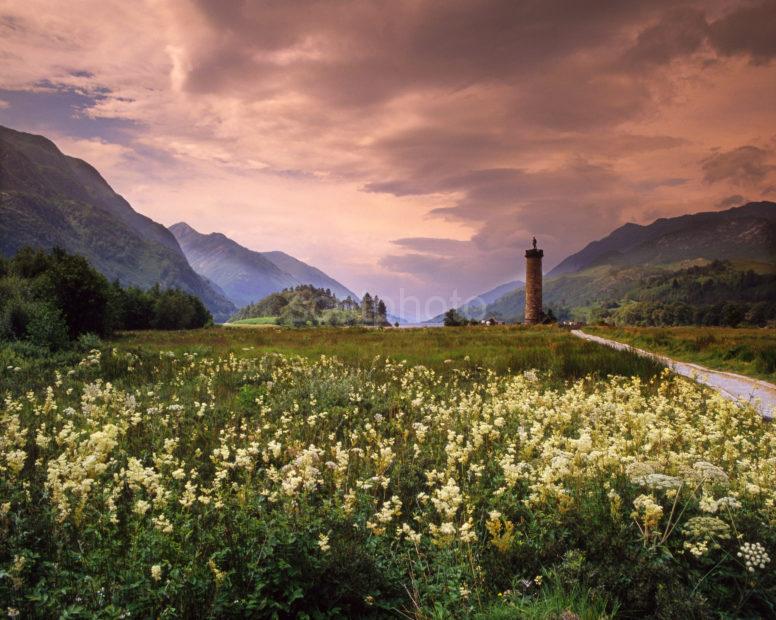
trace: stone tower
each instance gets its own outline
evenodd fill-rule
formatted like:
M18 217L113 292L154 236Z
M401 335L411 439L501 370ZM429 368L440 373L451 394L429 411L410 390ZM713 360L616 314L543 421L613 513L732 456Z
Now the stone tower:
M525 301L524 322L527 324L534 324L541 323L544 317L542 306L542 267L543 249L537 249L537 241L533 237L533 245L532 249L526 250L525 295Z

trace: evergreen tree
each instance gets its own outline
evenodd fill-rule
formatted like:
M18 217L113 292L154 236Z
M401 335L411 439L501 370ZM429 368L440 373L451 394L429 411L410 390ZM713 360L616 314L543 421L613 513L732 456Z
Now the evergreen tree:
M363 298L362 304L363 314L363 319L364 323L370 325L374 324L375 318L375 310L374 301L371 295L367 291Z
M381 298L377 304L377 315L379 323L383 325L387 323L387 308L383 300Z

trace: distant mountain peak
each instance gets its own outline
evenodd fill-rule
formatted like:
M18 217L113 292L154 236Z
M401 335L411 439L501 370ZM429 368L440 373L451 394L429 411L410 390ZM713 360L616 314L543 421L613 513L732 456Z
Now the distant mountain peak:
M272 293L301 284L310 284L319 288L329 288L334 294L343 299L348 296L358 299L354 293L319 269L307 264L284 252L278 251L260 252L246 248L222 233L202 234L185 222L178 222L170 228L194 269L220 287L237 307L244 307L262 299Z
M183 221L180 221L168 227L168 228L176 233L182 233L197 232L189 224Z
M566 258L548 273L547 277L578 272L598 264L606 264L617 258L618 264L629 265L658 264L698 258L713 259L732 259L773 260L776 246L776 203L768 201L758 201L720 211L710 211L682 215L671 218L660 218L647 225L632 223L624 224L602 239L591 242L580 251Z

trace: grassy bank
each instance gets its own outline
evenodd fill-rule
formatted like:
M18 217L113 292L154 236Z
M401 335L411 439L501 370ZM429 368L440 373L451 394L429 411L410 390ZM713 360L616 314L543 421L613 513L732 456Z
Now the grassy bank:
M712 369L734 372L776 383L776 330L759 328L689 327L656 328L644 327L613 328L611 327L585 327L586 332L628 344L682 361L699 364Z

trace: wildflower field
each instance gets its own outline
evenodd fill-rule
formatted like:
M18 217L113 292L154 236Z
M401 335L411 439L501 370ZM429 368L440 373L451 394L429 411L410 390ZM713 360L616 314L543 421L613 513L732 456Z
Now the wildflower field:
M127 335L76 354L52 357L9 346L0 350L0 608L8 617L129 618L267 617L272 618L473 618L728 617L767 618L776 615L776 489L776 431L751 408L736 405L687 380L671 377L648 360L574 339L560 330L505 328L413 330L283 330L246 328Z

